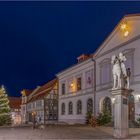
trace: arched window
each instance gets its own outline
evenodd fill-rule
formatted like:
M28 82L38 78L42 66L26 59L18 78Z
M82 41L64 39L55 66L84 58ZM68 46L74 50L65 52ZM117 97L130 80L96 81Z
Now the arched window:
M61 110L62 111L61 114L64 115L65 113L65 103L62 103Z
M77 106L77 114L82 114L82 102L79 100L78 99Z
M93 100L92 99L88 99L87 104L87 112L90 113L88 112L93 113Z
M111 99L109 97L105 97L105 99L103 101L103 111L109 111L111 114Z
M72 102L69 102L69 114L73 114L73 106Z

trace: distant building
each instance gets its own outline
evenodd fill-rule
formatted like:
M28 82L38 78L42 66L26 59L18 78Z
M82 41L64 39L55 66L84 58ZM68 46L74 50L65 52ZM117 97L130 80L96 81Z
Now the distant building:
M53 79L55 80L50 81L44 85L42 86L38 86L36 89L32 90L24 90L21 92L22 96L22 103L21 107L22 117L22 123L32 123L34 118L33 118L35 114L35 117L36 121L43 124L48 122L49 121L54 121L58 119L58 102L57 83L57 79Z
M22 124L23 124L27 123L27 98L33 91L34 90L29 90L25 89L21 91L22 97L21 110L21 118Z
M21 124L21 107L20 109L21 102L21 98L19 97L8 97L9 101L9 106L11 110L12 125L17 125Z

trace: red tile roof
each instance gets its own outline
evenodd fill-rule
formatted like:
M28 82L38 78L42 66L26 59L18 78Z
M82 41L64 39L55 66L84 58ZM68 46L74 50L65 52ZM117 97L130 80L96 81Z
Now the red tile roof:
M36 100L40 100L44 98L44 96L46 96L48 92L44 92L42 93L32 97L29 101L28 99L28 102L32 102Z
M19 97L8 97L9 101L9 105L11 109L20 109L21 102L21 98Z
M32 102L36 100L43 99L44 97L45 96L50 92L55 85L57 81L57 78L54 79L48 82L42 86L40 86L40 88L34 93L32 98L28 100L28 102Z
M56 83L57 82L57 78L54 79L48 82L42 86L41 86L37 92L38 93L46 90L53 87Z
M32 90L24 89L20 92L23 93L27 94L25 95L28 96L34 91Z

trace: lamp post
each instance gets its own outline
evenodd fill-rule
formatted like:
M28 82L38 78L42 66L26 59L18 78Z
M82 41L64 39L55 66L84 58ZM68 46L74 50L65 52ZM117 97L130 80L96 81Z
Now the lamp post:
M32 112L33 124L33 129L35 129L35 122L36 112L34 111Z
M96 60L92 58L92 60L94 63L94 92L93 90L94 94L94 116L96 119Z

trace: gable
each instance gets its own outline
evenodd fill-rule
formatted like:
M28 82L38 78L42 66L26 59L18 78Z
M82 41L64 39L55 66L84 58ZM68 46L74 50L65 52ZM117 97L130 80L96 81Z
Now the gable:
M133 41L139 37L140 37L140 15L131 16L131 14L129 17L129 15L125 17L118 23L118 24L114 29L110 35L108 37L101 45L97 50L94 55L95 58L97 58L102 55L108 53L112 50L114 49L114 50L121 46L130 42ZM123 33L123 32L120 27L123 22L127 22L126 23L128 27L129 34L126 38Z

